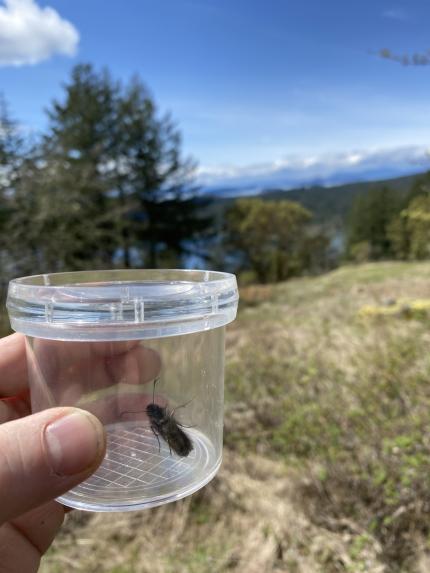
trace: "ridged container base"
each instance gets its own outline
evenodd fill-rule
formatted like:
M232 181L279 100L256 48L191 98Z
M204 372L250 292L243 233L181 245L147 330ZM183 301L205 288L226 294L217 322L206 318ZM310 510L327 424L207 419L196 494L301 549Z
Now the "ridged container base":
M186 457L181 457L170 451L168 446L162 438L157 439L150 427L141 423L131 422L112 425L106 428L108 444L106 456L102 464L90 478L58 499L60 503L70 507L82 510L106 512L117 511L132 511L161 505L178 500L191 494L203 487L215 476L221 464L221 459L216 457L215 449L206 436L194 428L185 430L193 443L193 451Z

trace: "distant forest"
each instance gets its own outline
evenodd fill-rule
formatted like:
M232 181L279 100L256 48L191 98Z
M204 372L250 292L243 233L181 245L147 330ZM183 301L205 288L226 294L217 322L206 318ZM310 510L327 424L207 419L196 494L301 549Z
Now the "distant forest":
M180 133L170 114L161 114L146 86L137 77L125 84L114 79L107 70L96 71L90 64L80 64L73 69L60 99L52 101L47 110L48 128L37 136L27 134L14 119L4 98L0 104L0 271L3 288L13 276L91 268L166 267L184 267L195 266L235 271L243 282L273 282L299 275L321 273L346 261L356 262L386 259L421 259L430 257L430 175L407 177L385 182L352 184L333 188L316 187L289 191L269 190L259 197L233 200L212 198L195 185L193 178L195 162L183 156Z

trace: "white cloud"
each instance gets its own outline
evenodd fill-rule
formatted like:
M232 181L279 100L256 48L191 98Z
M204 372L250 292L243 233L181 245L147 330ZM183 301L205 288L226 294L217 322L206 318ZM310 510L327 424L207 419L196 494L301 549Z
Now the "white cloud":
M34 0L4 0L4 6L0 5L0 66L34 64L49 58L55 54L74 55L79 41L79 33L71 23L64 19L52 8L38 6Z
M339 153L326 153L318 155L289 156L269 163L253 164L245 166L223 166L199 167L196 174L199 184L206 187L239 187L243 186L257 189L275 187L289 188L316 183L326 185L338 184L361 180L373 180L389 178L421 171L430 168L430 146L414 146L367 150L355 150Z

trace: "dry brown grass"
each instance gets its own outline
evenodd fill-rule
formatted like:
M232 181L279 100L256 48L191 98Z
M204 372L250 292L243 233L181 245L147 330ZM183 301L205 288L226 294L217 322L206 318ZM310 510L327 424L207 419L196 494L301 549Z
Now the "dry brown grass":
M103 514L95 515L72 514L60 539L56 542L54 551L44 560L43 573L62 571L155 573L222 572L234 570L238 573L264 573L274 571L293 573L326 573L351 570L357 550L355 536L364 534L356 525L345 523L342 531L334 532L313 524L303 512L296 497L297 476L279 463L257 457L238 458L227 451L223 469L211 485L192 498L171 506L134 514L110 515ZM387 569L378 562L380 546L369 538L357 551L368 573L382 573Z

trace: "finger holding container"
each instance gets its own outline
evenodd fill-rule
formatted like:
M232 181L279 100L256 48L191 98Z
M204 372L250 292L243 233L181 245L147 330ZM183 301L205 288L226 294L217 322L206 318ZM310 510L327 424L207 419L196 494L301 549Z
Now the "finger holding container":
M236 317L238 294L235 275L209 271L165 270L117 270L50 274L14 279L9 286L7 307L13 329L26 335L26 350L32 412L38 412L53 407L72 406L87 410L98 417L105 427L107 438L106 455L101 465L91 477L59 498L62 503L71 507L96 511L127 511L159 505L182 498L198 490L214 477L221 463L222 452L224 361L224 327Z

